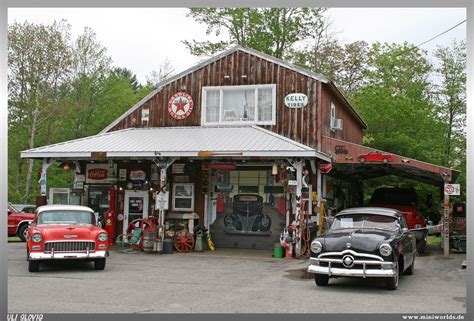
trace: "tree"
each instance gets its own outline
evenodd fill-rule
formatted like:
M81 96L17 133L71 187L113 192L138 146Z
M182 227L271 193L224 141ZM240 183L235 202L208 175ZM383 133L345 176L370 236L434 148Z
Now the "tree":
M93 119L95 110L97 107L97 100L100 95L102 84L110 72L112 60L107 54L107 50L97 39L95 32L89 28L85 28L83 33L77 38L73 46L73 60L71 80L68 87L67 99L65 103L68 107L64 109L67 113L65 120L69 133L69 139L83 137L94 133L90 129L90 125Z
M159 83L175 74L175 70L171 62L167 56L164 61L160 63L159 68L158 70L154 70L152 71L146 76L147 86L152 87L156 87Z
M14 23L9 26L8 34L9 42L8 58L9 68L8 74L9 88L9 124L27 136L25 140L26 144L20 144L16 147L36 148L36 136L40 127L49 119L55 115L58 109L58 90L68 76L72 57L70 48L68 44L70 38L69 31L70 27L64 20L50 25L34 24L28 22L20 23ZM30 188L34 162L31 158L28 162L23 200L27 201L30 195ZM18 138L13 135L12 140Z
M301 41L310 39L317 42L325 33L328 26L322 14L327 10L323 8L192 8L187 16L194 18L198 22L207 25L206 35L213 33L217 36L222 35L227 39L213 42L209 41L182 41L193 55L212 55L232 45L238 45L250 48L266 53L275 57L284 59L294 45Z
M429 76L432 69L425 52L411 45L406 44L386 44L374 43L369 51L369 68L365 73L366 83L354 96L354 104L357 110L368 124L368 129L365 134L365 143L369 146L421 160L441 164L441 148L439 143L442 139L443 125L438 119L435 106L432 101L431 96L432 86L429 80Z
M325 42L307 46L302 49L291 50L291 59L296 64L320 74L332 80L342 92L350 97L365 83L365 74L368 67L368 44L363 41L358 41L342 45L337 40L329 40Z
M136 76L130 69L118 67L113 67L112 72L117 78L128 79L129 84L132 89L136 92L142 88L142 86L139 82Z
M441 78L441 83L438 87L436 99L439 106L438 113L441 119L445 124L445 136L443 154L443 164L446 166L452 166L462 163L465 158L465 138L466 116L466 41L458 42L454 41L451 46L438 47L434 53L435 57L439 59L439 66L435 69Z

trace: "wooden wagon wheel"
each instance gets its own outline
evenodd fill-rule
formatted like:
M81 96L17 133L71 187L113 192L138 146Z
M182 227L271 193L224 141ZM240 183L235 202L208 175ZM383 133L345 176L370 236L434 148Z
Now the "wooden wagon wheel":
M195 241L193 235L187 231L180 231L176 233L174 237L173 242L175 249L179 252L183 252L187 253L193 250Z

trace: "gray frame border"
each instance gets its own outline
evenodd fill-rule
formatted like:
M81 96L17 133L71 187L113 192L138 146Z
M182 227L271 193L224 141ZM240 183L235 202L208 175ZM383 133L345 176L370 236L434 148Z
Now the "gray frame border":
M259 7L317 6L324 7L463 7L467 8L467 29L468 49L467 108L467 203L467 211L474 213L474 204L469 196L473 193L474 187L471 179L473 172L472 164L474 145L473 135L474 117L472 111L474 104L474 5L471 0L392 0L388 1L372 0L312 0L295 0L291 1L279 0L168 0L161 1L151 0L75 0L71 1L63 0L1 0L0 5L0 187L0 209L7 208L7 162L8 158L7 129L7 40L8 8L33 7L178 7L246 7L250 6ZM86 318L90 320L128 320L132 319L143 320L214 320L218 319L239 320L259 319L278 320L296 319L305 320L324 319L345 320L351 319L372 320L402 320L401 314L294 314L290 315L262 314L162 314L148 315L126 314L70 314L66 315L56 314L46 314L43 320L82 320ZM0 255L0 319L6 319L8 287L8 255ZM468 265L467 270L467 297L466 301L467 311L466 320L473 319L474 313L474 255L467 252ZM6 211L0 211L1 222L0 227L0 253L8 254L6 231ZM468 234L474 237L474 220L468 219L467 224ZM471 237L467 239L469 248L474 248L474 241Z

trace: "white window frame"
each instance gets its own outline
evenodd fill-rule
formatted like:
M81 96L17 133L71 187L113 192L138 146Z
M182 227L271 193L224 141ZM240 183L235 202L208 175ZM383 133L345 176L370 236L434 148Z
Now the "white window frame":
M335 129L333 127L334 122L336 118L336 108L335 104L331 101L330 106L330 129L331 131L335 131Z
M201 116L201 126L224 125L276 125L276 84L266 84L264 85L249 85L227 86L208 86L202 87ZM255 104L255 112L254 121L222 121L223 107L223 91L234 91L250 90L255 89ZM258 89L267 89L272 88L272 119L268 121L258 121ZM207 90L219 90L220 94L219 102L219 122L206 122L207 111L206 107L207 95Z
M195 189L194 183L173 183L172 208L175 211L186 211L193 212L194 210ZM192 192L192 196L176 196L176 187L178 186L191 186ZM189 208L179 208L175 206L175 202L177 198L182 198L187 199L191 198L191 207Z

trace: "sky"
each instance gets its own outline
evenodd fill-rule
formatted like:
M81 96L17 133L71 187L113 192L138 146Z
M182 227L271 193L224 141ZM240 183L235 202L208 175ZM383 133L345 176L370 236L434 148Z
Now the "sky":
M84 27L90 27L96 32L98 40L107 48L108 55L112 58L114 66L127 68L133 71L141 83L145 83L146 77L153 70L158 70L160 65L165 59L169 59L176 72L184 71L203 59L191 55L182 42L184 40L216 40L215 36L207 36L205 26L186 16L188 9L182 8L66 8L17 8L9 10L9 24L15 21L22 22L26 20L31 22L48 24L65 18L71 25L71 35L74 39L83 31ZM371 43L376 41L401 43L406 41L417 45L439 34L466 19L466 9L460 8L330 8L327 14L336 38L343 43L361 40ZM431 53L436 47L449 45L454 40L466 39L465 23L421 47Z

